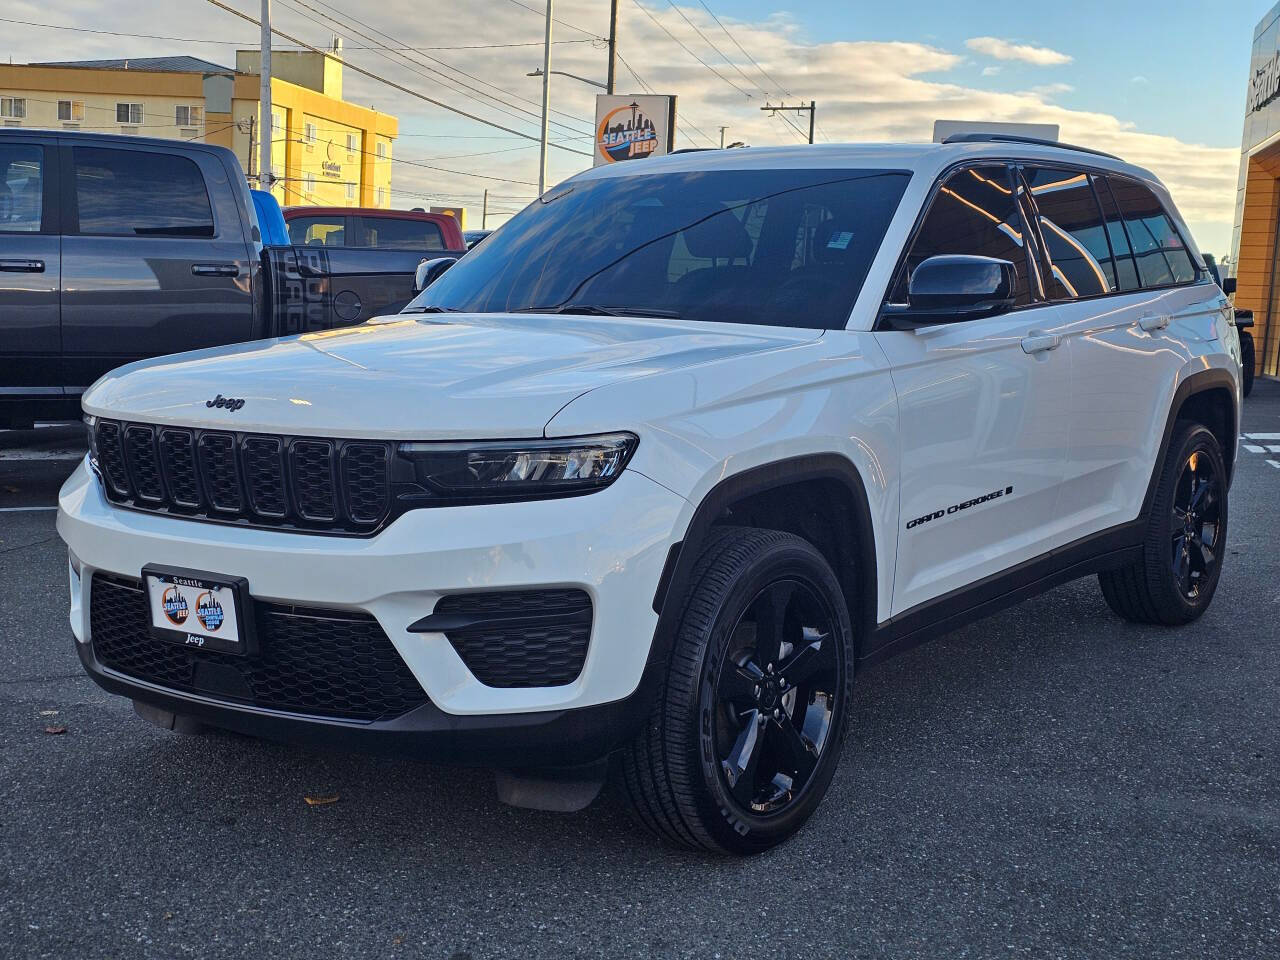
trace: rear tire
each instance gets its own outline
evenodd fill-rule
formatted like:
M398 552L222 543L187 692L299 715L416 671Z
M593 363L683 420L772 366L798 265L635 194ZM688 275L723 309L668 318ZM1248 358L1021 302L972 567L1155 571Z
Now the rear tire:
M1248 397L1253 388L1255 372L1255 354L1253 337L1247 330L1239 333L1240 342L1242 373L1242 395Z
M620 755L620 785L638 819L661 838L678 846L736 855L759 853L795 834L819 805L835 773L849 715L855 661L852 628L840 583L822 555L809 542L786 532L726 527L716 532L695 564L664 684L644 729Z
M1098 574L1105 601L1117 615L1132 622L1173 626L1189 623L1199 618L1210 605L1218 584L1226 545L1228 510L1225 463L1215 435L1202 424L1179 422L1158 482L1149 515L1141 559L1126 567Z

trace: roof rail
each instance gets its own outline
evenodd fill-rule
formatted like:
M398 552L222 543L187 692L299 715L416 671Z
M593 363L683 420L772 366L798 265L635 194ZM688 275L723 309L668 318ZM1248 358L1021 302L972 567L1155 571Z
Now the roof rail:
M1091 148L1040 138L999 133L970 132L953 134L943 140L943 144L964 143L997 142L1016 143L1052 147L1096 155L1123 162L1118 156Z

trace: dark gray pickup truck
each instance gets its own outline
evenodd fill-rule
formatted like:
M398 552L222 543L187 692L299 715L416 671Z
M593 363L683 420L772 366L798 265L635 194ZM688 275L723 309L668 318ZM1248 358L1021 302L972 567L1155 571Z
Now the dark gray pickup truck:
M413 297L414 272L425 253L415 250L265 246L240 162L229 149L203 143L58 131L0 129L0 427L28 425L32 420L78 418L80 394L104 372L137 359L206 347L358 323L378 313L393 312Z

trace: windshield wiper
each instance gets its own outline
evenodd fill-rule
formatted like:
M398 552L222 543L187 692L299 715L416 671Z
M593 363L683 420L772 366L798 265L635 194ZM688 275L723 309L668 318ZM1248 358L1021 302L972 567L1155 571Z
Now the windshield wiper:
M463 312L458 308L434 305L428 305L400 311L403 313L435 313L458 312Z
M512 312L519 313L572 314L619 317L631 316L670 319L682 319L676 311L655 308L635 306L604 306L592 304L567 304L551 307L538 307L522 308Z

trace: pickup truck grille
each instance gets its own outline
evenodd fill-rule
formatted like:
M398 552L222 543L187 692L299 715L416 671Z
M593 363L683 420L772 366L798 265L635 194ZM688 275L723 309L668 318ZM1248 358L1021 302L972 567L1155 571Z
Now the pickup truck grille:
M190 519L334 533L368 534L387 519L390 506L390 444L385 442L277 436L132 423L99 419L94 426L96 463L109 501L139 510L171 514Z

